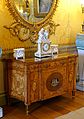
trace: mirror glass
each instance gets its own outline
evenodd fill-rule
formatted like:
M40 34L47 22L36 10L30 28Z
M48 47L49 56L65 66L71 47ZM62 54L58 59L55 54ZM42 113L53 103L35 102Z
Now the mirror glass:
M55 0L14 0L14 4L16 9L22 18L29 22L35 22L36 23L42 20L46 17L50 10L54 1Z
M15 21L9 26L5 26L6 29L9 29L10 33L14 36L17 36L21 42L22 41L31 40L32 43L36 43L36 41L38 38L38 34L39 30L43 27L48 26L49 31L49 35L50 34L54 33L56 26L53 20L52 19L53 16L55 11L56 11L57 5L59 0L5 0L9 11L12 16L14 17Z

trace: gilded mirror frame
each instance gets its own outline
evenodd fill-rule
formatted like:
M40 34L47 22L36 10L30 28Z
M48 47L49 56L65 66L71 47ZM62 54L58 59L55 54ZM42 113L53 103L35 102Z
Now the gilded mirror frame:
M10 33L14 36L17 36L18 37L20 41L25 41L30 39L31 41L31 42L35 43L38 38L38 33L41 28L50 24L52 24L52 18L57 7L58 1L59 0L53 0L52 6L49 12L46 17L41 20L42 21L36 22L32 22L28 21L23 18L22 17L19 13L14 4L14 0L5 0L6 2L6 4L10 13L13 17L15 21L8 27L7 26L3 26L7 29L9 29Z

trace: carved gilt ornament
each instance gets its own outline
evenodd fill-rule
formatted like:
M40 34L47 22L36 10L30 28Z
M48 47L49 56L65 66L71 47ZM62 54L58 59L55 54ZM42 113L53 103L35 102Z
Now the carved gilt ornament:
M48 4L46 5L49 6L48 3L50 4L50 7L44 11L41 10L43 9L39 7L42 7L43 2L42 1L42 5L41 2L41 0L9 0L5 0L6 2L6 4L10 13L13 17L14 18L14 22L9 25L11 26L3 26L7 29L8 29L13 36L17 36L18 37L20 41L24 41L29 40L33 43L36 43L36 41L38 38L38 33L41 28L44 27L48 26L49 33L50 35L56 32L55 31L55 30L58 25L59 27L59 24L56 25L52 20L52 18L57 7L58 1L58 0L42 0L43 1L44 1Z

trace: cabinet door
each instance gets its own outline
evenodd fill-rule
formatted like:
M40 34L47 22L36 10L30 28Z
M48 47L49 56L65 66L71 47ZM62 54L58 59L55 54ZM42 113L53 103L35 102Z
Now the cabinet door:
M28 86L28 90L27 88L28 92L28 104L32 104L30 103L38 101L40 100L40 89L41 91L40 87L40 83L39 70L39 65L37 64L30 64L32 65L28 65L28 75L27 73L28 77L28 80L27 78L28 82L27 84Z
M60 95L66 92L67 90L67 82L68 84L67 75L67 62L66 57L64 61L64 59L62 60L44 63L42 65L42 99L46 99L56 96Z

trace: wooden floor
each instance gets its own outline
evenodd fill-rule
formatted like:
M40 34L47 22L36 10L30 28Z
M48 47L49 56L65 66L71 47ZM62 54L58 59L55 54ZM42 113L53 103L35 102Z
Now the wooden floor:
M7 107L9 106L5 106L3 107L4 109L4 115L3 119L54 119L59 116L63 115L71 111L73 111L82 107L84 107L84 92L77 91L76 94L76 95L75 99L73 99L69 97L65 96L61 96L50 99L42 102L42 105L35 109L28 115L26 115L25 111L25 107L23 103L22 102L18 103L15 103L14 105Z

